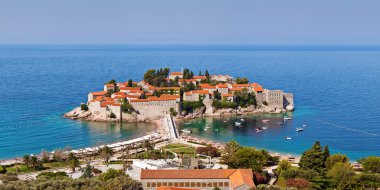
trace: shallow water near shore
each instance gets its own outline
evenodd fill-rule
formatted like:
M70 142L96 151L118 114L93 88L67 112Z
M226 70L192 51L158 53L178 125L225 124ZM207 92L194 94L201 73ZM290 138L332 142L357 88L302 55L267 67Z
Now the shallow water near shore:
M104 82L114 79L118 81L141 80L145 71L152 68L169 67L174 71L178 71L182 68L191 68L197 75L199 70L208 69L210 73L227 74L234 76L247 77L253 82L258 82L268 89L280 89L294 93L296 109L293 115L293 120L289 121L283 126L277 126L275 121L269 122L268 129L258 134L254 132L254 127L262 125L261 120L251 116L246 117L247 126L239 129L230 125L235 119L231 116L229 125L224 125L223 118L211 119L211 126L220 127L220 133L208 131L197 131L196 127L204 127L203 123L210 119L195 119L201 123L188 126L195 129L193 134L219 141L235 139L244 145L254 146L280 152L289 152L293 154L300 154L312 145L315 140L320 140L323 145L328 144L332 151L345 153L354 159L370 155L380 155L380 87L380 47L304 46L0 46L0 159L9 158L30 153L40 153L41 149L52 150L68 145L74 148L79 148L133 138L144 134L153 129L153 124L126 124L121 127L117 124L109 124L68 120L62 117L64 113L86 101L88 92L102 90ZM302 133L296 133L294 128L306 123L307 127ZM284 141L283 136L291 136L294 140Z

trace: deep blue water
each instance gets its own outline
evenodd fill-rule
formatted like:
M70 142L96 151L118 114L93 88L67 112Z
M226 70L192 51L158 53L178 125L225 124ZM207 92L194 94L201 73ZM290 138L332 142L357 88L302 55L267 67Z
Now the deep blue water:
M101 90L104 83L113 78L120 82L130 79L139 80L147 69L163 67L170 67L175 70L188 67L196 72L207 69L212 73L229 74L235 76L246 76L252 81L258 82L270 89L282 89L295 94L296 110L293 115L293 120L282 126L277 125L275 119L271 119L268 130L258 134L253 131L256 126L262 126L261 118L276 117L275 115L265 116L247 116L244 128L232 127L232 123L239 118L207 119L199 119L189 126L194 129L193 135L211 138L218 141L226 141L234 139L245 145L249 145L281 152L288 152L298 155L311 146L315 140L320 140L322 144L328 145L332 151L346 154L352 159L370 155L380 155L380 47L267 46L111 46L0 46L0 158L8 158L29 153L39 153L42 149L53 150L67 145L76 148L105 143L138 136L153 129L149 124L126 124L122 126L115 124L93 123L67 120L62 117L63 113L86 101L88 92ZM215 128L220 128L219 132L202 130L205 123L209 123ZM304 132L297 134L294 128L303 124L309 125ZM281 139L286 135L293 136L292 142ZM334 125L329 125L320 121L328 122Z

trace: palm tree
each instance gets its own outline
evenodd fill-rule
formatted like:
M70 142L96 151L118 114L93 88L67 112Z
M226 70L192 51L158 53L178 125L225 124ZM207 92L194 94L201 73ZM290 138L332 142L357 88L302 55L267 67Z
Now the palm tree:
M23 158L24 165L25 163L28 169L29 168L29 164L31 159L29 155L24 155Z
M32 156L30 159L30 163L35 170L38 165L38 158L36 156Z
M71 168L73 172L75 172L75 168L78 167L79 167L80 163L78 159L73 153L69 153L68 157L66 161L67 163Z
M111 157L114 153L112 149L109 147L105 146L105 147L100 149L99 152L100 156L104 158L107 165L108 165L108 162Z

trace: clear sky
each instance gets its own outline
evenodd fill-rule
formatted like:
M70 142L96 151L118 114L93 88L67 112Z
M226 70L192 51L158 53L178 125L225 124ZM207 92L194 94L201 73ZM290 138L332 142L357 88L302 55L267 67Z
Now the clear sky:
M380 0L229 0L138 0L134 1L124 0L0 0L0 44L218 44L289 45L321 44L332 45L357 45L380 45Z

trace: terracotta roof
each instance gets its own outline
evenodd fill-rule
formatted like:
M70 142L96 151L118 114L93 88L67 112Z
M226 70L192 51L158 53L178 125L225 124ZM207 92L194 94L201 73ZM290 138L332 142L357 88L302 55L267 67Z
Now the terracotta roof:
M216 86L203 86L205 87L201 87L204 89L216 89Z
M197 169L175 170L143 170L145 169L141 170L141 179L228 179L230 175L232 175L238 169Z
M242 88L238 88L234 87L229 90L231 91L242 91L244 89Z
M251 84L234 84L233 87L242 88L251 87Z
M189 92L184 92L185 95L191 95L193 93Z
M176 98L174 99L180 98L180 95L173 95L167 94L163 94L159 97L162 98Z
M109 97L104 97L105 102L106 101L113 102L115 100L113 98Z
M258 92L262 92L264 90L262 86L255 86L254 89L254 91Z
M246 185L250 187L255 187L253 180L253 173L251 169L197 169L175 170L145 170L141 170L141 174L140 178L143 179L229 179L231 188L234 189L243 185Z
M142 88L140 87L120 87L120 90L139 90Z
M178 187L171 187L161 186L155 189L158 190L201 190L199 189L188 188Z
M217 88L228 88L228 85L226 84L217 84Z
M155 90L172 90L170 89L176 90L180 90L180 87L155 87L151 86L150 89Z
M125 92L115 92L114 95L117 96L125 95Z
M233 97L235 95L231 94L222 94L223 97Z
M124 96L127 98L139 98L141 96L139 95L132 95L128 94Z
M194 79L178 79L178 82L195 82L198 80Z
M102 101L103 99L103 97L102 96L98 96L94 99L92 100L97 101Z
M107 94L107 92L105 91L102 91L98 92L92 92L90 93L94 96L102 96Z
M240 186L245 185L249 186L250 187L255 187L255 185L253 181L253 174L252 170L248 169L238 169L237 171L230 176L230 185L232 189L234 189Z
M146 99L135 99L130 101L133 102L143 102L158 101L162 101L175 100L178 98L176 97L163 97L151 96Z
M194 79L207 79L207 77L205 76L193 76Z
M205 94L209 94L209 91L207 90L197 90L195 91L190 91L193 93Z
M183 73L181 72L171 72L170 75L183 75Z

